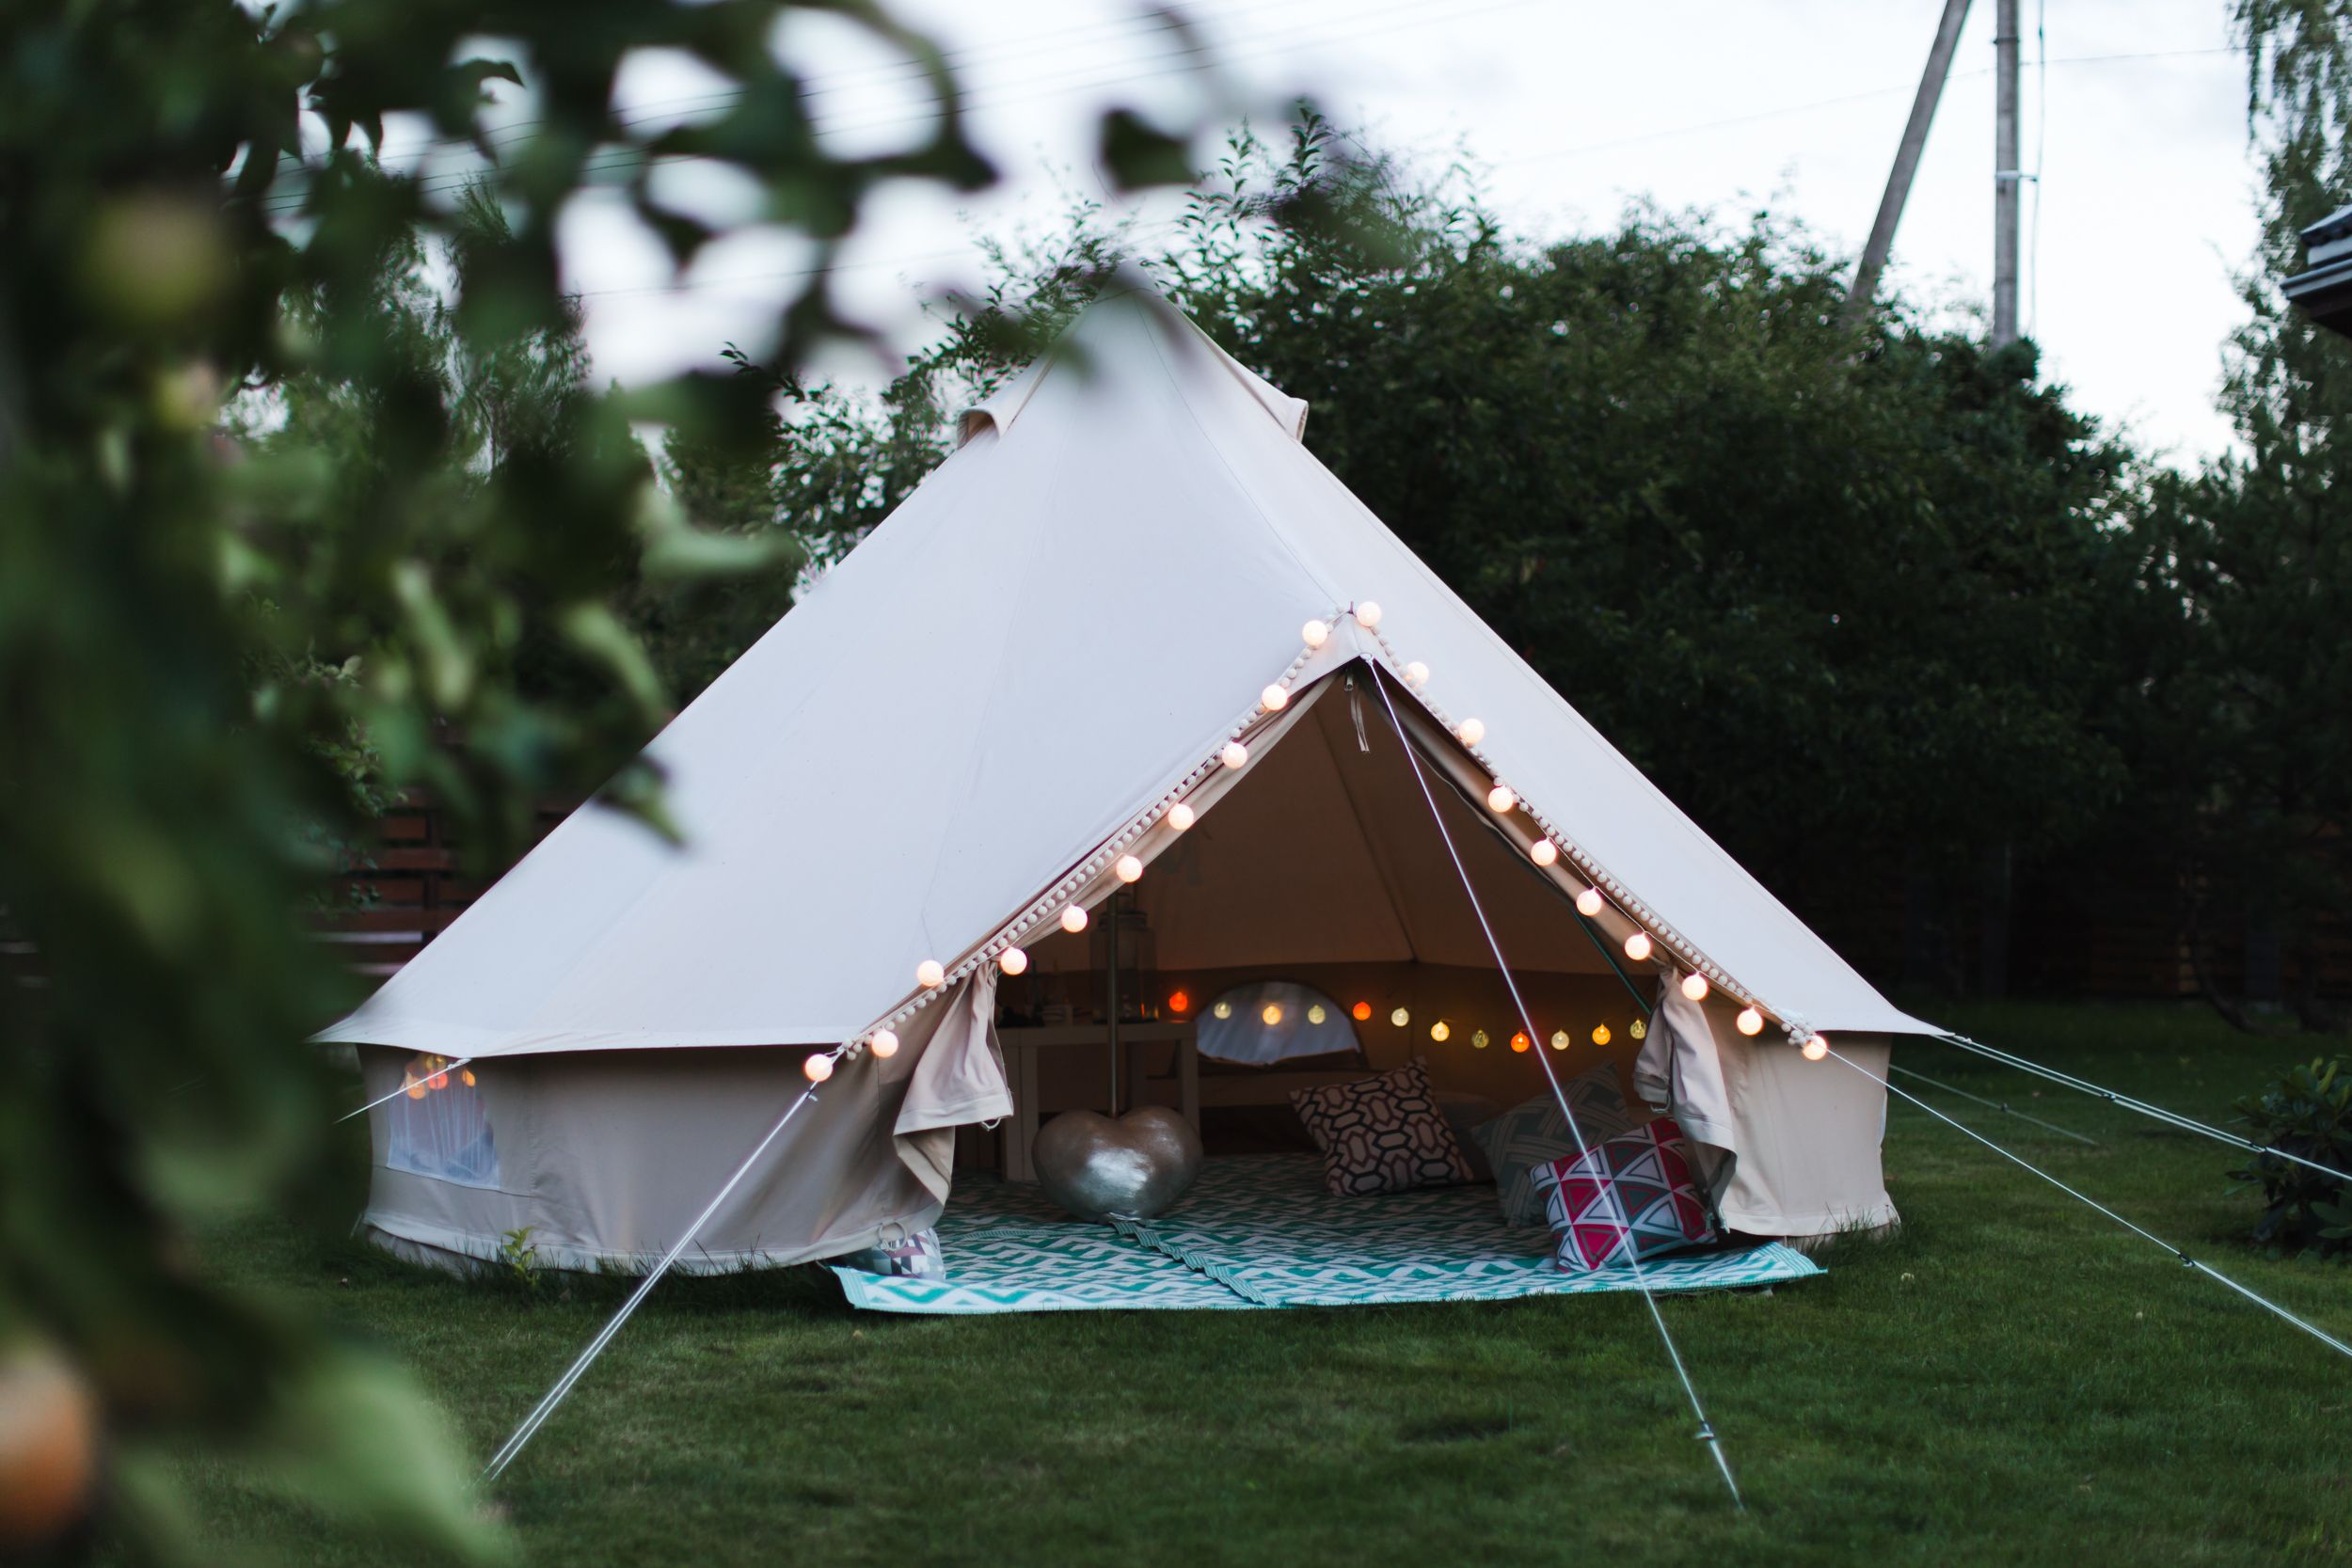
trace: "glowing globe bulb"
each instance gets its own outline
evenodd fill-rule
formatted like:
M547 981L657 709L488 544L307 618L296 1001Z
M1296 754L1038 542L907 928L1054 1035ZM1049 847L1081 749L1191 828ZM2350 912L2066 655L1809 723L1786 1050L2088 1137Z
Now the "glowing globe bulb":
M1646 960L1651 955L1653 944L1647 934L1637 929L1628 936L1623 946L1628 958L1637 962Z
M1357 1022L1365 1022L1371 1020L1373 1008L1368 1002L1359 1001L1351 1008L1351 1015Z
M470 1069L461 1070L461 1081L467 1086L470 1087L475 1085L477 1081L473 1072Z
M1008 976L1017 976L1025 973L1028 966L1028 958L1025 950L1018 946L1010 946L999 955L998 960L1001 971Z
M1189 1009L1191 999L1186 991L1180 989L1170 993L1168 1002L1168 1009L1173 1013L1181 1015Z
M944 982L945 973L942 964L936 959L925 959L916 967L915 977L918 985L926 990L939 987Z
M1126 854L1119 857L1114 865L1115 874L1121 882L1132 884L1139 879L1144 870L1143 864L1138 858L1132 854Z
M1569 1049L1572 1042L1571 1036L1565 1030L1557 1030L1551 1036L1549 1041L1551 1048L1556 1052L1564 1052Z
M1592 1042L1597 1046L1605 1046L1611 1041L1611 1032L1605 1023L1596 1025L1591 1034Z
M1490 1042L1490 1037L1485 1029L1478 1029L1473 1032L1471 1043L1475 1049L1485 1050Z
M803 1069L805 1077L813 1084L824 1082L834 1074L834 1065L830 1055L820 1053L812 1055L804 1060Z
M1223 765L1229 769L1238 769L1247 763L1248 755L1247 748L1237 740L1227 743L1220 754Z
M1550 866L1557 862L1559 854L1558 847L1547 837L1536 840L1530 849L1531 858L1537 866Z
M1269 1003L1262 1010L1261 1016L1263 1022L1269 1026L1279 1025L1282 1022L1283 1014L1281 1007L1276 1004Z
M1440 1020L1431 1025L1430 1036L1434 1041L1444 1042L1450 1037L1451 1032L1450 1026L1445 1021Z
M1261 705L1267 711L1278 711L1286 706L1288 699L1287 691L1279 684L1269 684L1261 692Z
M1693 973L1684 977L1680 985L1681 993L1689 1000L1695 1003L1704 1001L1709 993L1710 988L1707 979L1699 974Z
M1376 601L1366 600L1359 604L1354 610L1354 616L1359 625L1368 631L1376 628L1384 612Z
M1532 1050L1532 1042L1529 1036L1522 1032L1515 1032L1510 1038L1510 1049L1516 1053L1524 1053Z
M1576 908L1581 914L1588 918L1599 916L1604 907L1604 899L1597 888L1587 887L1576 898Z
M1637 1040L1645 1038L1647 1032L1647 1026L1645 1021L1637 1017L1631 1023L1629 1031L1631 1037Z
M882 1059L887 1059L895 1055L899 1046L898 1037L891 1030L883 1028L873 1032L869 1038L869 1048L873 1055Z
M1059 923L1064 930L1073 934L1085 930L1089 920L1087 911L1079 906L1073 905L1065 908L1059 918Z
M1474 717L1463 721L1456 730L1456 736L1465 746L1474 747L1482 741L1486 734L1486 727L1481 721Z
M1325 1022L1327 1017L1327 1010L1319 1004L1310 1005L1307 1015L1310 1023L1319 1025Z
M1500 814L1510 812L1517 804L1516 793L1506 785L1498 783L1489 791L1487 800L1490 810Z
M1410 1022L1410 1014L1407 1008L1400 1006L1392 1010L1390 1016L1392 1026L1401 1028L1408 1026Z
M1221 1000L1213 1006L1213 1013L1216 1018L1221 1020L1231 1019L1232 1010L1231 1003Z
M1416 660L1406 663L1404 673L1407 685L1416 689L1424 686L1429 676L1429 667L1423 662Z
M1189 829L1196 821L1196 814L1188 804L1178 802L1170 807L1165 819L1168 827L1174 832L1181 832Z
M1825 1037L1817 1033L1807 1037L1801 1048L1801 1053L1807 1061L1820 1061L1829 1054L1830 1046Z
M1734 1022L1738 1030L1743 1036L1754 1037L1760 1033L1764 1025L1764 1018L1758 1009L1753 1006L1742 1008Z
M1301 629L1302 641L1311 649L1323 647L1328 637L1329 628L1326 623L1320 620L1309 620Z

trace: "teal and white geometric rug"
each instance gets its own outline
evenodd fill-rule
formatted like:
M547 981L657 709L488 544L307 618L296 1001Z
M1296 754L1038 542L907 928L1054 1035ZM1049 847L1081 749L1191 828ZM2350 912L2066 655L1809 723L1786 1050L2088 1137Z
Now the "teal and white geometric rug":
M1195 1190L1169 1212L1148 1221L1093 1225L1068 1217L1035 1187L977 1173L961 1177L938 1227L946 1272L934 1279L892 1278L834 1267L851 1306L882 1311L943 1314L1099 1309L1240 1309L1503 1299L1636 1290L1630 1267L1571 1275L1552 1266L1549 1230L1504 1227L1492 1186L1476 1185L1363 1197L1333 1197L1323 1190L1320 1158L1302 1154L1245 1156L1209 1161ZM1821 1268L1784 1243L1772 1243L1646 1261L1642 1270L1652 1291L1667 1293L1774 1284L1817 1275Z

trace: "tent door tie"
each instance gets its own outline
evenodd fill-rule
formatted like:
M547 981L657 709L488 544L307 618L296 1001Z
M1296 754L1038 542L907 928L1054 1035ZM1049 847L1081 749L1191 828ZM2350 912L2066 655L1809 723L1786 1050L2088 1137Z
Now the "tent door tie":
M1351 714L1360 752L1368 754L1370 751L1363 712L1361 694L1358 689L1355 675L1351 671L1345 678L1345 688L1348 694Z

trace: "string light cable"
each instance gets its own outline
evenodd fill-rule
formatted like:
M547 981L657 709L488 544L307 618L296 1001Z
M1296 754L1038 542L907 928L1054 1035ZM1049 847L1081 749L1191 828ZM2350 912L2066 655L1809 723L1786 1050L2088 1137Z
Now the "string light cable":
M2183 1131L2189 1132L2238 1149L2299 1164L2343 1181L2352 1181L2352 1177L2316 1161L2235 1134L2177 1113L1947 1031L1932 1037L1956 1047L2026 1072Z
M1832 1048L1826 1054L2046 1182L2173 1257L2185 1267L2208 1276L2344 1356L2352 1358L2352 1345L2265 1297L2069 1184L1951 1117Z
M1703 1402L1663 1317L1655 1293L1634 1248L1629 1217L1613 1184L1605 1184L1638 1289L1698 1423L1697 1438L1705 1445L1722 1475L1736 1510L1744 1512L1744 1503L1721 1440L1708 1418ZM1378 669L1373 679L1446 848L1531 1042L1540 1036L1440 811L1419 757L1404 727ZM1592 1151L1547 1053L1534 1051L1549 1086L1568 1125L1582 1160Z

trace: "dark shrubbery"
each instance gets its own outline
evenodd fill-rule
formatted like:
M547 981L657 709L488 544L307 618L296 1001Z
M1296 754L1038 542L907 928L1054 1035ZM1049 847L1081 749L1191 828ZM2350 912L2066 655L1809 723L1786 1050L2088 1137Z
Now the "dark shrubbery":
M2272 1148L2344 1172L2352 1166L2352 1060L2318 1058L2280 1072L2261 1093L2241 1099L2238 1108L2252 1139ZM2289 1252L2311 1251L2327 1258L2352 1246L2352 1204L2347 1204L2344 1180L2273 1154L2262 1154L2233 1174L2238 1180L2262 1186L2267 1206L2253 1232L2255 1239Z

